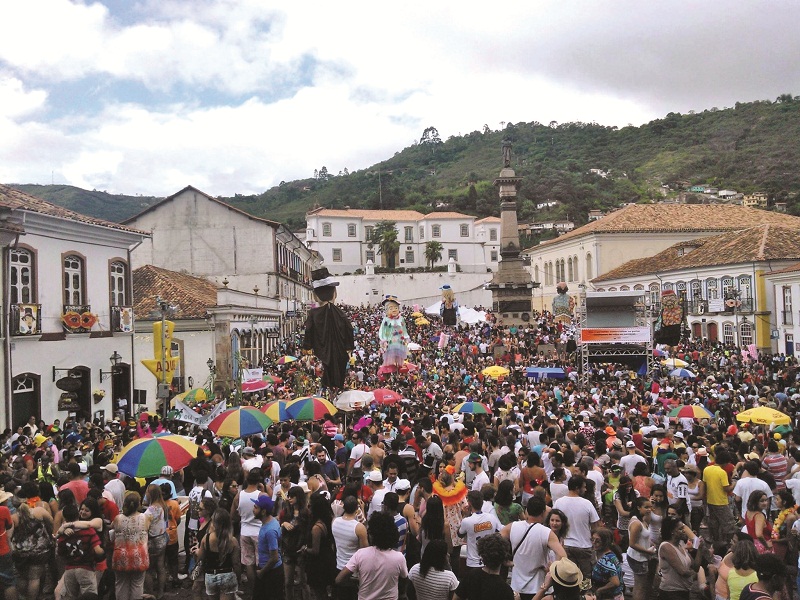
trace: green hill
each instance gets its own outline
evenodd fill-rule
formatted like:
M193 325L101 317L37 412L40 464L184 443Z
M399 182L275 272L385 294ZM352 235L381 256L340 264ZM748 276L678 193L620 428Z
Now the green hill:
M589 210L611 208L623 202L648 202L685 193L691 185L705 185L744 192L767 191L773 201L788 201L790 213L800 214L800 145L800 98L785 94L774 102L737 103L735 107L685 114L672 113L639 127L608 127L592 123L510 123L502 130L483 129L442 141L433 127L424 130L420 142L367 169L331 174L322 164L315 178L285 182L261 194L221 199L247 212L287 223L294 229L304 229L304 213L314 206L393 209L409 207L425 212L446 208L483 216L499 214L496 190L491 184L501 168L501 141L507 137L513 144L513 167L523 179L518 206L520 221L566 216L583 225ZM26 191L81 212L112 220L120 220L139 212L157 198L117 196L65 186L15 186ZM536 210L535 204L555 200L560 204L546 212ZM688 201L702 201L690 196Z

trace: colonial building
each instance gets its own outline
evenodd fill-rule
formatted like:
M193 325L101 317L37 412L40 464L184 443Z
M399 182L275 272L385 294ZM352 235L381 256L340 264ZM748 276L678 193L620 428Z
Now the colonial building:
M768 306L772 316L771 334L772 351L776 353L783 353L787 356L800 356L800 348L796 345L800 338L800 263L795 263L787 267L768 271L763 274L766 290Z
M756 209L726 205L696 205L638 204L627 206L552 240L544 242L525 251L530 258L532 279L542 285L542 296L536 295L535 308L549 308L558 281L583 285L633 259L653 256L677 243L743 229L763 224L800 228L800 218Z
M273 316L280 316L281 336L294 335L304 323L303 311L313 299L310 284L310 273L319 263L318 258L283 224L248 214L194 188L189 186L124 222L128 225L150 232L150 238L133 253L134 268L149 265L202 277L213 282L218 286L257 296L263 309L270 309Z
M376 265L388 265L389 257L381 255L377 246L370 247L369 241L377 224L383 221L394 222L400 244L394 267L414 268L426 266L425 249L427 241L439 241L443 248L440 266L445 266L452 257L462 272L484 272L492 266L485 261L485 243L489 244L490 258L492 242L499 240L499 224L485 223L477 228L485 233L484 241L477 238L476 217L453 212L436 212L425 214L411 210L388 210L334 209L318 208L307 213L306 245L317 253L332 274L352 273L359 269L364 270L370 260Z
M116 410L130 411L132 398L133 320L130 250L147 239L147 234L134 228L82 215L5 186L0 186L0 212L7 222L0 222L0 238L4 242L2 263L7 270L3 277L3 300L8 327L4 334L3 382L5 390L2 420L7 427L26 423L31 416L50 422L72 415L87 418L110 418ZM19 235L18 241L10 243L9 234Z
M762 224L748 229L680 242L650 257L632 260L590 281L596 291L622 291L637 290L647 292L654 313L658 313L661 290L672 290L685 301L688 316L687 321L693 337L745 346L755 344L762 350L772 350L771 336L776 315L772 290L767 289L763 277L767 273L796 263L800 256L800 227L784 227L771 224ZM791 315L791 297L787 309ZM783 320L792 319L784 313Z

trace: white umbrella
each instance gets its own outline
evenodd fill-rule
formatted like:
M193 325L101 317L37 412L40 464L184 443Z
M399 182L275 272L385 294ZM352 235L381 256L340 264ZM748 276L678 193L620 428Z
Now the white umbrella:
M334 406L339 409L346 412L350 412L368 405L374 400L374 395L370 392L359 390L346 390L337 396L334 402Z
M413 342L409 342L407 345L408 350L411 351L420 351L422 348L420 344Z

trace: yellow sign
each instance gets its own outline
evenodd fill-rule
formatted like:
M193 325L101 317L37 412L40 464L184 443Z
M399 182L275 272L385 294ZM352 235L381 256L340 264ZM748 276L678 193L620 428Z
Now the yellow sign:
M174 323L170 321L165 321L164 339L162 344L162 323L158 321L153 324L154 359L145 359L140 362L156 377L158 381L169 384L172 380L180 359L171 355L171 347L172 337L174 330ZM166 366L166 371L162 370L162 346L164 350L164 362Z

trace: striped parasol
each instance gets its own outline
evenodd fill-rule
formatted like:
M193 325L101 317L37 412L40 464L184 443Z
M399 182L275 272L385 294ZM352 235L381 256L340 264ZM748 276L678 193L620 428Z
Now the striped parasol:
M307 397L300 397L293 400L287 405L286 409L291 418L297 421L313 421L322 419L327 414L333 415L339 410L327 400L323 398L315 396L309 396Z
M159 476L162 468L167 465L172 466L175 472L187 466L192 459L196 458L199 446L184 437L177 435L168 434L136 439L125 446L120 453L116 463L120 471L130 476L143 478Z
M244 407L238 407L224 411L212 420L208 425L208 429L221 437L229 437L235 439L254 434L262 433L267 430L274 421L263 412L253 407L246 406Z

